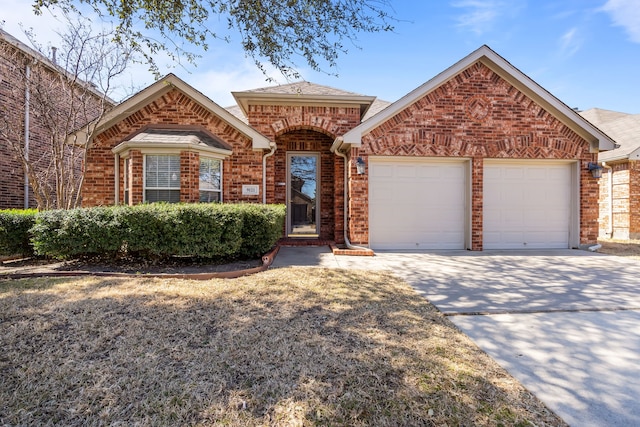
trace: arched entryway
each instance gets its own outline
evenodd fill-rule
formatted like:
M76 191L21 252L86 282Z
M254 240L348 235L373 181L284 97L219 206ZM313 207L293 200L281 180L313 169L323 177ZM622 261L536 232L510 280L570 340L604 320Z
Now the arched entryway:
M329 151L334 139L323 133L310 129L296 129L281 134L276 137L277 150L274 156L274 202L287 204L287 219L286 234L288 238L335 240L336 221L335 204L336 183L335 179L336 173L335 169L342 160Z

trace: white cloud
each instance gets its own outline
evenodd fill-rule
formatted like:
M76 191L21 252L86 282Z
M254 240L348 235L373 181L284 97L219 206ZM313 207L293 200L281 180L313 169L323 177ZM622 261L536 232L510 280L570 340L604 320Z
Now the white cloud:
M560 45L561 53L565 56L571 56L577 52L581 48L582 44L582 38L580 37L578 29L575 26L562 35L560 39Z
M608 0L602 9L609 14L615 25L623 27L628 34L632 42L640 43L640 6L637 0Z
M462 0L451 3L453 7L466 10L457 19L458 27L469 30L479 35L483 34L491 29L495 21L500 15L504 13L504 8L508 6L508 2L496 0Z

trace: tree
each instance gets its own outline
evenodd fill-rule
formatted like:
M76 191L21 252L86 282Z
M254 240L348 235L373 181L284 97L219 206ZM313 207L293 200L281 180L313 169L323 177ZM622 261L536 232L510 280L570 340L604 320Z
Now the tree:
M390 31L394 28L389 23L392 19L388 0L142 0L115 1L108 0L35 0L34 7L38 14L44 9L56 6L64 10L77 9L81 5L88 5L101 15L115 20L116 28L115 39L124 45L131 46L146 58L152 70L158 72L152 56L160 51L165 51L175 60L184 55L191 63L197 58L195 54L182 48L183 41L207 51L210 39L231 40L232 36L224 32L229 31L239 33L241 45L245 52L266 75L264 61L270 63L287 78L298 78L296 58L301 57L314 70L328 72L325 65L331 68L335 67L338 56L348 52L348 45L357 43L357 33Z
M85 19L74 20L66 14L67 30L59 33L61 45L53 51L53 58L49 60L44 48L37 43L32 31L25 32L35 50L16 49L15 45L0 41L0 54L12 67L12 72L18 75L13 90L20 94L26 94L27 109L12 109L0 104L0 142L8 144L12 152L21 163L27 176L39 209L63 208L67 209L79 206L84 175L82 169L89 148L87 144L91 135L86 140L69 143L67 139L68 135L88 123L97 123L115 104L108 95L113 91L113 80L125 71L132 58L133 53L112 42L112 31L96 31L92 23ZM37 134L30 138L25 137L25 121ZM90 133L96 128L89 127ZM32 142L26 145L24 140Z

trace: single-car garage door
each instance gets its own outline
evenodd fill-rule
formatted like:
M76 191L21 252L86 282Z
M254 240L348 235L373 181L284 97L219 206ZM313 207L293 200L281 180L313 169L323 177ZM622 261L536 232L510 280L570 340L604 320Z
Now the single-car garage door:
M369 222L370 246L374 249L464 249L467 219L467 202L468 162L463 160L450 160L426 158L415 159L369 157Z
M483 249L569 248L572 195L572 164L534 161L523 162L511 161L485 161L483 187Z

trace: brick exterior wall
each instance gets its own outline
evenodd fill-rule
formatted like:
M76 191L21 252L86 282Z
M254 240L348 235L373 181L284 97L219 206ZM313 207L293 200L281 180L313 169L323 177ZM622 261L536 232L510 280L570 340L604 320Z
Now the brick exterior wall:
M485 158L542 159L578 160L580 169L580 244L587 244L596 241L598 233L598 184L587 169L588 162L597 161L597 155L589 152L589 144L533 101L479 61L362 137L362 147L352 150L352 156L361 156L366 162L369 155L385 156L466 157L472 159L471 250L482 250L482 231L483 163ZM350 235L353 242L363 244L368 243L368 182L366 174L352 182Z
M606 238L640 240L640 165L638 161L626 161L618 163L611 164L611 173L606 168L600 181L599 205L600 209L599 224L599 237ZM613 209L613 234L610 235L609 182L612 176L613 182L613 191L612 195Z
M178 90L174 89L154 101L139 111L135 112L97 136L88 155L85 182L83 188L83 207L115 204L115 157L111 150L134 133L150 125L170 125L199 126L209 131L231 146L233 150L233 156L223 161L223 200L230 202L261 202L261 194L257 196L242 196L242 184L262 185L262 151L253 151L250 140L234 128ZM181 201L195 201L199 200L199 155L186 149L181 155ZM132 163L131 194L131 203L135 204L143 202L143 188L144 182L143 159L144 154L139 150L132 150L128 153ZM120 162L120 201L123 202L124 162Z
M4 177L0 191L0 208L24 208L24 173L22 165L15 156L7 141L2 136L4 132L9 132L10 136L24 143L24 121L25 99L24 90L18 90L25 87L21 81L22 74L18 68L22 64L15 64L12 59L0 54L0 176Z
M274 155L267 159L267 203L286 203L286 172L287 152L315 152L320 154L321 185L320 194L321 199L320 212L320 239L334 240L339 243L344 242L344 193L342 184L344 180L344 160L328 150L336 137L345 133L360 123L360 107L351 108L343 107L315 106L250 105L248 113L249 124L278 145Z
M51 166L52 160L52 139L60 141L79 124L97 117L102 108L101 100L93 91L88 94L82 89L75 91L76 97L73 104L70 99L70 83L49 64L46 58L7 42L0 36L0 176L7 177L0 189L0 209L24 207L24 169L9 141L21 147L25 145L25 120L27 81L26 76L28 66L30 75L29 101L29 162L33 167L37 180L31 177L29 191L29 207L51 208L56 206L38 206L34 193L39 192L50 203L55 203L56 180ZM82 172L81 162L83 151L81 147L76 147L72 150L66 149L66 167L73 167L77 186ZM50 118L52 110L61 116L59 120ZM68 121L69 129L65 129L61 124ZM75 123L69 119L73 116Z
M266 203L285 203L287 199L287 154L294 152L318 152L320 159L320 239L343 242L343 225L347 219L351 242L367 246L369 239L368 174L357 175L353 159L361 156L367 164L369 156L465 157L471 160L471 250L483 250L483 175L485 159L503 158L524 159L560 159L577 162L580 172L580 244L596 242L598 234L598 184L587 169L587 164L597 160L597 154L589 153L589 144L533 101L481 63L476 63L363 136L362 147L351 149L348 167L349 219L343 217L344 160L329 151L333 141L360 123L360 108L321 106L249 105L247 114L250 125L276 144L277 150L266 162ZM83 190L85 206L114 204L114 156L111 150L134 133L150 125L179 125L200 126L217 136L233 148L233 155L223 161L223 201L228 202L262 202L262 160L265 150L253 151L250 140L235 129L179 91L175 88L122 120L96 138L87 163L87 176ZM181 201L196 201L198 193L198 153L183 151L181 155ZM143 201L143 152L131 149L128 154L132 163L130 179L131 204ZM242 196L242 184L259 185L260 195ZM121 201L123 196L124 162L120 166Z

